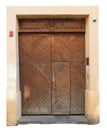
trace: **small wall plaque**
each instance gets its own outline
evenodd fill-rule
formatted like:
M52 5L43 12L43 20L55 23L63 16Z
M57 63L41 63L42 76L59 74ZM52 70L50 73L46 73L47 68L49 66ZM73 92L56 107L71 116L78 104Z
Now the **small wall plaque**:
M9 37L13 37L13 31L9 31Z

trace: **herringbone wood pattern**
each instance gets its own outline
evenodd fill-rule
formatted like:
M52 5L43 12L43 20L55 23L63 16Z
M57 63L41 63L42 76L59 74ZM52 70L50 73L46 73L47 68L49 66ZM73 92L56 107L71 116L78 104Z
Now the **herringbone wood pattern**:
M67 80L63 75L64 73L68 73L67 72L63 72L65 71L64 69L61 77L63 81L66 85L68 85L68 88L65 89L69 89L69 85L67 84L68 79L70 79L69 81L71 89L71 94L70 96L71 100L70 113L73 114L84 114L84 110L85 106L84 107L85 101L85 44L84 33L74 33L66 34L63 33L59 34L54 34L54 43L52 45L52 60L55 61L59 62L59 64L66 63L64 62L69 62L70 64L70 68L67 66L70 72L69 74L70 76ZM57 68L56 75L57 75L61 73ZM60 79L58 82L58 79L56 82L60 83ZM67 94L63 95L63 98L67 96L65 95ZM58 97L60 102L60 98L62 97ZM68 101L62 100L66 102ZM61 93L61 92L62 91L58 92ZM60 68L59 69L60 71ZM58 85L57 86L58 88Z
M35 32L37 31L44 32L49 32L47 33L35 33L31 32L23 33L23 30L19 35L19 46L20 74L20 83L22 98L22 114L84 114L85 94L85 39L85 35L82 31L82 33L74 33L70 33L64 33L64 29L65 27L66 31L67 32L67 31L71 25L69 20L60 24L61 20L55 21L51 24L50 21L49 22L50 24L47 24L47 22L43 23L43 20L38 22L38 21L33 20L35 21L30 21L32 24L32 28L37 29ZM20 29L29 29L30 27L29 23L26 23L26 19L21 25L24 26ZM54 23L55 30L52 32L59 32L61 31L63 33L48 33L53 30L49 30L48 25L49 25L50 28L53 23ZM84 22L83 27L81 22L81 24L78 24L80 29L80 25L81 25L81 29L84 28ZM71 32L72 32L73 26L70 29ZM69 22L69 25L65 25L68 23ZM75 25L75 30L76 28L76 23ZM39 22L41 22L40 24L39 26ZM64 27L61 26L64 25ZM45 28L46 25L46 30Z
M52 65L53 63L52 68L53 66L52 70L55 75L55 84L53 84L52 97L52 114L70 114L70 63L68 62L53 62Z
M25 114L49 114L51 111L50 105L51 101L51 93L50 72L50 51L49 36L45 34L35 34L31 33L33 34L20 34L19 39L20 47L19 45L20 59L20 80L22 95L22 113Z

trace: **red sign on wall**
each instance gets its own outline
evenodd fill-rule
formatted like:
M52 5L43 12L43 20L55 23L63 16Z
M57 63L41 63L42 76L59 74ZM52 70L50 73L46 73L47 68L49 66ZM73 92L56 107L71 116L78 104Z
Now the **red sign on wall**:
M9 31L9 37L13 37L13 31Z

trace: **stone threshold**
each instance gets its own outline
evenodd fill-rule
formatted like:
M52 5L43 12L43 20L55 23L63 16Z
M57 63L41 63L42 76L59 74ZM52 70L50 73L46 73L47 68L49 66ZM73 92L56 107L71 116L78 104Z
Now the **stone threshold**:
M39 115L37 116L33 115L35 116L29 115L31 116L26 115L28 116L22 116L22 117L18 122L18 124L50 124L59 123L59 124L63 123L67 123L82 124L88 124L89 122L84 115L76 115L70 116L72 115L64 116L52 116L48 115L50 116L44 115Z

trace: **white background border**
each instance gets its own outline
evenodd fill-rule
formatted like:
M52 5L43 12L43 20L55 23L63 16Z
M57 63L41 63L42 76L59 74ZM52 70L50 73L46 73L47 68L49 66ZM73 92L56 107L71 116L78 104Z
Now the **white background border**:
M36 129L40 130L44 129L49 130L59 129L63 130L76 129L89 130L87 129L96 130L103 130L106 128L107 130L107 0L2 0L0 4L0 128L1 130L6 129L12 129L16 130L25 129ZM6 93L7 81L6 83L7 77L7 72L6 67L7 63L6 58L7 52L7 41L6 37L7 33L6 28L7 30L7 20L6 7L9 6L86 6L84 5L89 6L98 5L99 7L99 51L99 75L100 103L100 123L97 125L90 125L62 124L58 124L42 125L38 124L28 125L20 125L13 127L7 127L6 124Z

